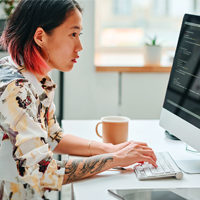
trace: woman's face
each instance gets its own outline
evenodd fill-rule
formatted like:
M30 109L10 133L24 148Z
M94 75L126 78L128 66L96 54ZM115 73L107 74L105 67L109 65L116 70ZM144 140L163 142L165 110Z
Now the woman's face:
M82 28L82 16L79 10L75 9L62 25L54 29L53 34L50 36L47 35L45 41L45 46L47 49L49 53L49 60L47 64L53 69L56 69L65 72L70 71L73 67L79 57L78 53L83 49L82 45L80 41L80 35Z

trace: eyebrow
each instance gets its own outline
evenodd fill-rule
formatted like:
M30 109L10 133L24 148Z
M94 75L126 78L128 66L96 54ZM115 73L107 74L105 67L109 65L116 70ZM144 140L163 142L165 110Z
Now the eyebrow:
M74 26L69 29L79 29L80 30L80 27L76 26ZM84 28L81 29L82 31L83 29Z

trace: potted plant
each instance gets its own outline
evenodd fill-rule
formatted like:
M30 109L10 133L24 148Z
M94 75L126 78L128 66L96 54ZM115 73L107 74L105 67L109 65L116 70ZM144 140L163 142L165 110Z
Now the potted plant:
M149 36L150 41L149 43L145 43L144 48L144 60L145 64L150 65L160 65L162 50L162 49L161 45L157 43L157 37L155 36L154 38L150 38Z

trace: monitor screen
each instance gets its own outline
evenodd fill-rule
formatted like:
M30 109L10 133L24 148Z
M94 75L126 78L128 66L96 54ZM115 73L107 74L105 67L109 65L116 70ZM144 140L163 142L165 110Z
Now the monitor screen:
M174 59L171 73L165 98L163 107L174 114L191 124L200 129L200 16L188 15L186 14L184 17L179 37L179 39Z

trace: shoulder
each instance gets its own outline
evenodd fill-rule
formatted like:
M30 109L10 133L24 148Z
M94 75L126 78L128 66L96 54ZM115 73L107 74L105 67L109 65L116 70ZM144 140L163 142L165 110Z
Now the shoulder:
M9 56L7 57L5 57L0 60L0 88L2 85L6 85L10 82L16 79L25 79L21 73L20 74L20 70L15 67L10 61Z
M37 91L36 90L32 83L26 78L23 75L16 66L9 62L10 61L6 58L0 60L0 118L3 120L0 120L0 126L6 125L3 127L5 128L9 123L9 125L13 125L17 123L21 117L25 114L30 117L35 121L37 121L37 113L40 102Z
M34 92L30 82L28 80L24 79L18 79L11 82L5 86L4 87L0 87L0 116L3 120L2 124L0 121L0 125L5 124L7 124L4 128L8 125L10 125L14 126L24 114L25 114L30 117L35 121L37 121L37 113L38 109L39 101L38 95Z
M13 107L14 104L16 107L16 108L25 110L31 106L35 106L34 107L38 106L39 100L38 95L35 90L35 89L29 81L24 78L22 79L15 79L8 83L3 85L4 86L0 86L0 107L2 107L8 104L9 107Z
M20 67L18 68L15 66L13 64L10 60L9 56L1 59L0 60L0 99L5 98L8 96L16 95L18 93L24 93L25 91L29 91L29 94L31 91L37 100L37 94L35 89L29 80L26 79L23 75L20 70L21 69Z

